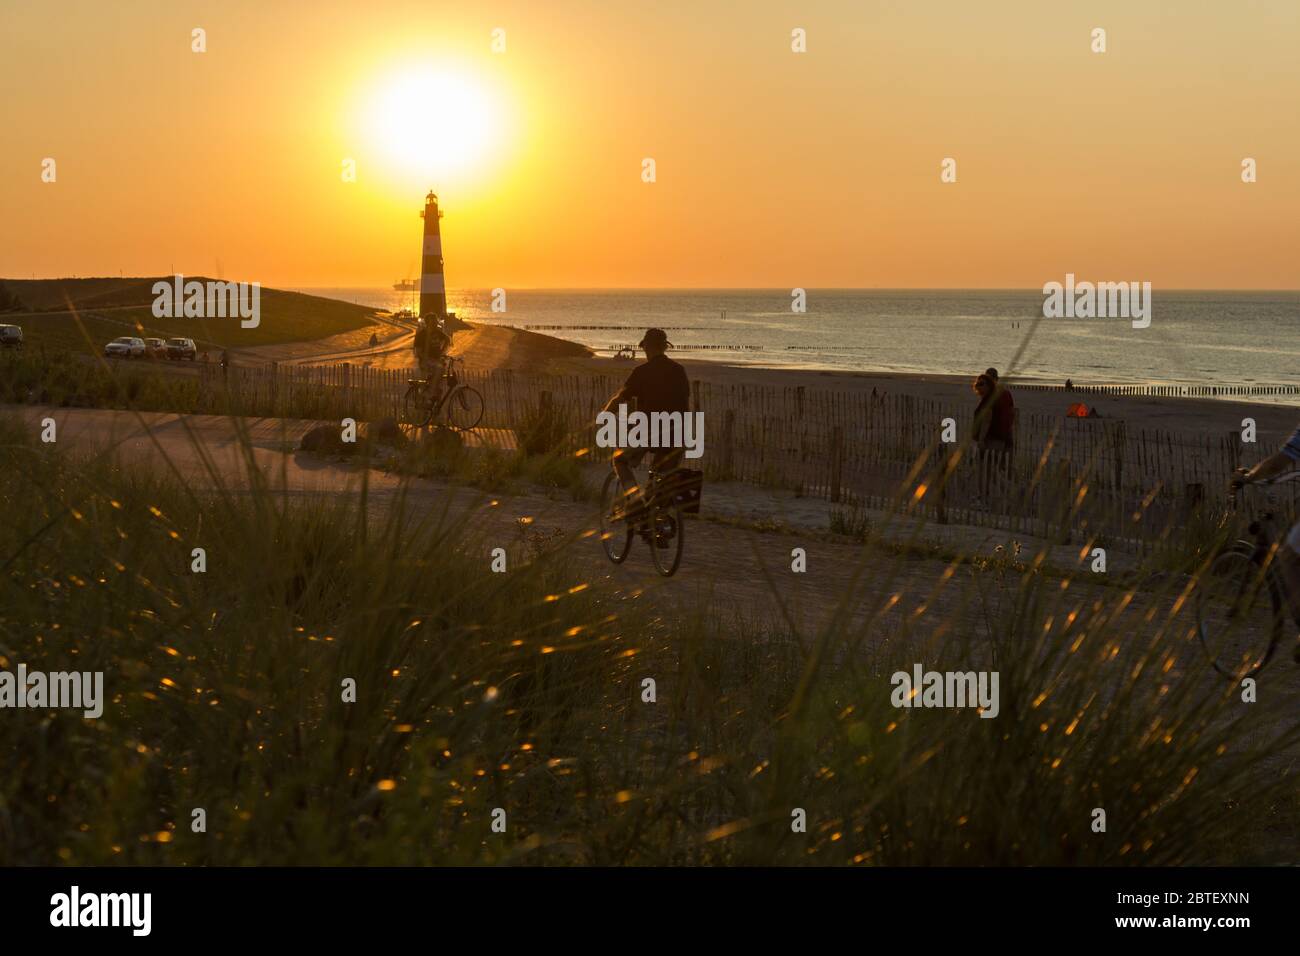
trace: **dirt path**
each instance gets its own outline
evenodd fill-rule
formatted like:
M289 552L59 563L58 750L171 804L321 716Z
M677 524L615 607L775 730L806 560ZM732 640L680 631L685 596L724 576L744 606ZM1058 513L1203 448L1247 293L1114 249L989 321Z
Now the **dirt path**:
M583 571L634 598L651 591L674 602L731 611L752 622L778 622L788 616L803 634L817 629L859 581L869 593L900 594L879 624L883 633L897 629L904 616L922 608L945 613L971 604L969 588L934 587L944 579L946 563L932 558L897 559L893 554L872 554L855 544L828 542L815 532L763 533L714 520L688 521L684 562L676 577L665 579L654 570L646 542L636 538L629 561L619 567L609 564L597 539L595 505L533 493L502 495L426 479L408 479L350 462L326 459L294 451L303 433L317 423L276 419L230 419L222 417L17 406L9 408L37 432L46 416L56 420L57 446L84 453L107 450L124 461L172 471L195 488L249 489L255 479L285 496L359 494L364 477L372 508L383 510L403 492L410 506L422 512L448 507L467 516L491 547L505 547L514 560L523 560L535 544L550 536L583 538L574 551ZM792 571L792 549L805 550L807 571Z
M404 478L376 468L294 451L300 438L315 422L93 410L0 406L0 414L14 414L37 433L46 417L55 419L59 446L80 454L103 451L133 465L171 470L195 489L248 490L256 480L277 495L310 501L366 493L370 512L379 520L400 500L413 517L460 516L477 532L484 573L490 573L492 549L505 548L510 568L532 559L537 550L566 539L574 542L564 559L581 581L601 582L624 601L648 602L655 611L717 614L745 639L761 641L792 630L807 651L832 620L847 624L859 647L854 653L884 675L934 657L937 647L955 639L970 640L966 653L982 658L988 645L987 607L1013 601L1020 573L973 570L972 564L835 540L813 530L795 528L764 533L734 524L724 503L744 490L706 489L703 519L687 521L685 558L676 576L665 579L654 570L646 542L636 538L626 564L609 563L599 542L595 505L537 491L501 495L439 481ZM1112 608L1124 604L1114 623L1115 633L1140 635L1171 612L1177 588L1155 600L1142 592L1121 603L1122 588L1097 583L1086 573L1063 577L1049 572L1040 595L1040 613L1061 621L1102 600ZM1261 677L1260 687L1300 704L1300 685L1286 646ZM957 550L968 555L991 553L984 529L958 529ZM1197 679L1206 694L1222 693L1222 680L1210 672ZM1270 757L1270 772L1287 770L1291 755ZM806 554L806 571L791 568L796 547ZM1200 660L1200 648L1190 641L1186 652ZM722 505L710 508L710 494ZM836 646L831 660L845 652Z

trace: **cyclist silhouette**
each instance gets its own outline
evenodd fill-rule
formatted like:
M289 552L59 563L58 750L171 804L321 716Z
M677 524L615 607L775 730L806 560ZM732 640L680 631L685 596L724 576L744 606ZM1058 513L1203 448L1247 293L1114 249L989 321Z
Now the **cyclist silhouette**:
M1276 554L1276 564L1284 586L1286 601L1296 625L1300 630L1300 521L1296 521ZM1239 469L1232 483L1237 486L1255 481L1267 480L1292 470L1300 463L1300 427L1297 428L1279 451L1249 469ZM1300 633L1293 649L1293 659L1300 664Z

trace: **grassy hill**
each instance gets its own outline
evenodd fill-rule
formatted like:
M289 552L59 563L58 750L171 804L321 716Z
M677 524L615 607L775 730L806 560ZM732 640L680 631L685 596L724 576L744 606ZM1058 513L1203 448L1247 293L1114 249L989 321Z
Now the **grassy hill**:
M300 293L263 288L260 296L261 321L257 328L242 328L239 319L155 318L152 313L154 283L171 277L111 278L17 280L0 278L0 283L23 305L20 311L4 313L0 321L23 326L27 345L97 353L109 339L130 334L165 337L182 336L192 337L203 347L243 347L318 339L371 325L375 309ZM209 281L208 277L192 276L186 280Z

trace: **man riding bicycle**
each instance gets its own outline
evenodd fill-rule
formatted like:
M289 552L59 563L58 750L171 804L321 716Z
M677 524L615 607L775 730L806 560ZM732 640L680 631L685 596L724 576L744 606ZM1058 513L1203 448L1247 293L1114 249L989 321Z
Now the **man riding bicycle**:
M427 313L419 319L413 345L414 353L421 372L421 377L429 382L433 400L435 404L441 395L442 381L442 365L452 341L450 336L442 327L437 316L432 313Z
M670 345L664 330L653 328L647 330L639 344L646 354L647 361L633 370L623 386L605 405L603 411L614 412L621 405L636 401L636 410L647 414L655 412L689 412L690 384L684 368L664 354ZM681 466L684 452L681 448L646 448L616 449L613 458L613 465L626 498L637 493L637 482L634 472L648 453L652 454L651 465L658 474L665 475Z
M1300 629L1300 520L1290 530L1285 540L1278 549L1276 563L1284 588L1286 601L1296 625ZM1239 469L1232 483L1235 488L1256 481L1272 479L1293 469L1300 463L1300 426L1295 431L1278 452L1260 462L1251 469ZM1300 664L1300 634L1298 634L1293 654L1295 661Z

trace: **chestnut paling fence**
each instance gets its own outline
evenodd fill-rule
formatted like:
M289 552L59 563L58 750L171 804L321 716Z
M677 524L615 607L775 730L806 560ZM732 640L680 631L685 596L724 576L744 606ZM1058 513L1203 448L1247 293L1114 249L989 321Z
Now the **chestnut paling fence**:
M978 525L1065 540L1096 540L1143 549L1217 522L1227 504L1227 482L1236 466L1253 464L1267 449L1243 444L1238 433L1198 434L1128 426L1125 421L1032 414L1018 416L1016 453L1009 462L980 455L968 443L972 422L969 407L906 395L881 397L849 389L714 384L693 382L693 407L704 414L704 455L696 464L708 477L789 489L805 497L824 499L842 511L910 508L936 521ZM212 366L201 371L200 405L202 411L329 420L398 418L411 372L340 364L316 366ZM567 437L568 450L603 458L594 441L596 414L622 383L622 376L534 374L499 370L462 373L462 379L485 396L484 428L525 430L545 420ZM1295 484L1274 504L1284 516L1296 514ZM957 442L941 442L945 419L954 420Z

